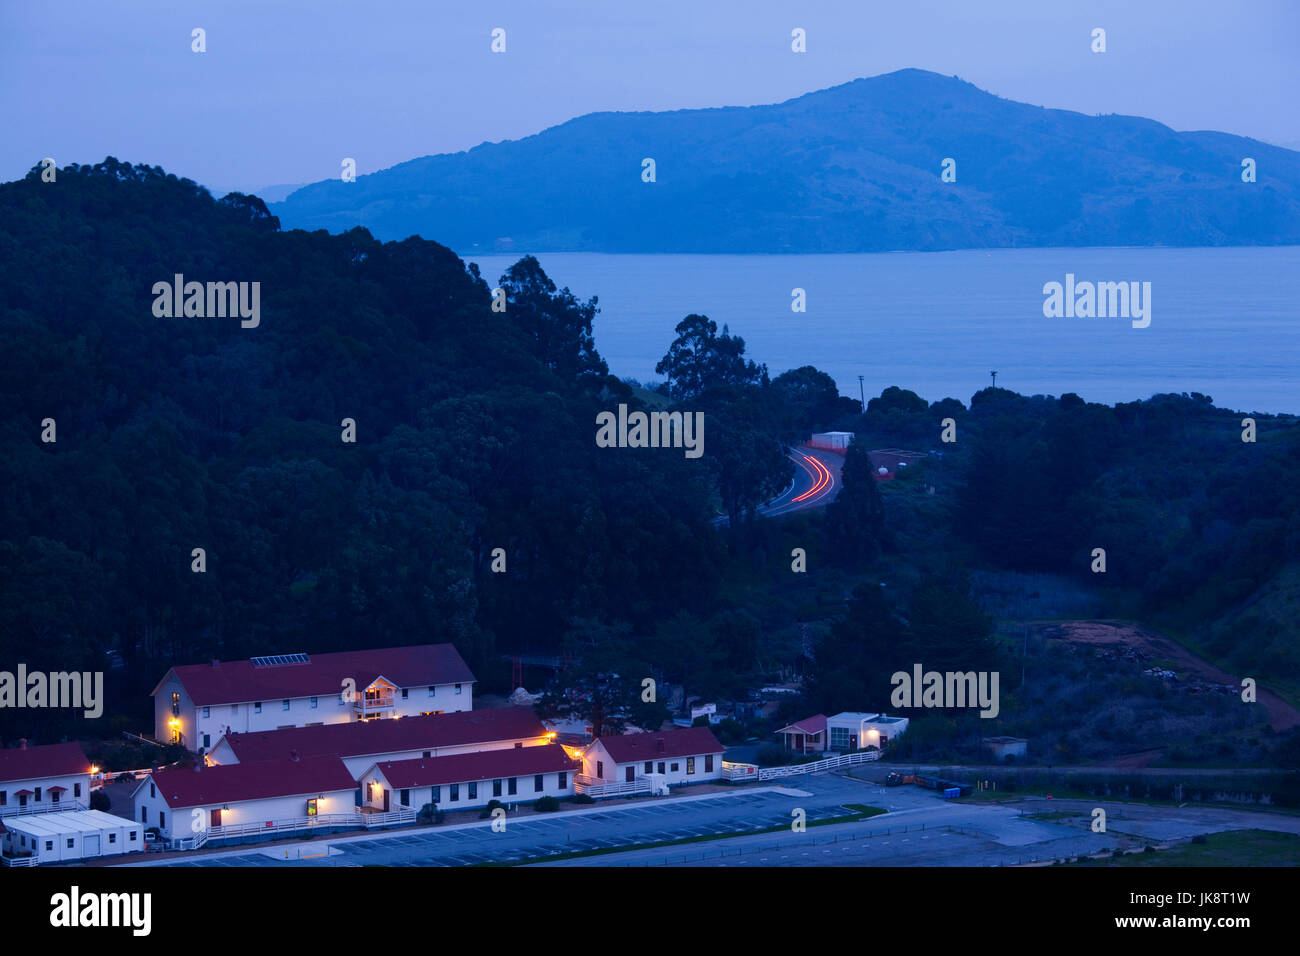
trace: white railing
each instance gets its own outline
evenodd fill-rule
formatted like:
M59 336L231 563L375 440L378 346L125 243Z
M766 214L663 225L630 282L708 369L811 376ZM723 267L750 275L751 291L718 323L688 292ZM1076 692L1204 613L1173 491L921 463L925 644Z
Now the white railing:
M644 777L639 777L632 781L616 782L607 782L602 779L584 774L575 774L574 787L576 793L590 796L594 798L650 792L650 784L648 779Z
M398 807L397 809L379 813L368 813L362 814L358 807L358 813L361 818L361 822L367 829L379 826L416 822L418 814L409 808Z
M782 767L763 768L758 771L757 777L759 781L789 776L820 773L846 766L861 764L879 759L880 751L873 750L843 755L825 759L816 762Z
M721 773L724 780L739 782L758 780L757 773L759 769L756 765L752 764L727 761L723 761Z
M0 856L0 863L9 867L29 867L38 865L37 858L32 855L17 857Z
M351 813L324 814L271 821L263 821L212 826L191 838L168 841L168 848L187 850L200 848L209 841L255 834L278 834L324 827L362 827L368 829L377 827L417 822L417 813L409 808L399 808L385 812L365 813L358 807Z
M0 808L0 817L22 816L68 810L88 810L88 804L82 801L72 799L61 801L43 801L39 803L30 802L24 806L14 805L8 805Z

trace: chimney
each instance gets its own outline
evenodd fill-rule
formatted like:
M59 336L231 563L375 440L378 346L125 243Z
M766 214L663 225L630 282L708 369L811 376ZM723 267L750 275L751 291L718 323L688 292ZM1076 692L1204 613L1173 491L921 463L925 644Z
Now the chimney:
M656 753L664 753L665 749L665 745L664 741L662 737L656 739Z
M21 738L19 741L19 750L27 750L27 738Z

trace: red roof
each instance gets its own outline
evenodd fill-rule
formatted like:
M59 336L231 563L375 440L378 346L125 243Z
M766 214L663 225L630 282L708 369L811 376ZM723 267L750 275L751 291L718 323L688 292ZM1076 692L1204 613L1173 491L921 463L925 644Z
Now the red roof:
M91 763L78 742L5 749L0 749L0 782L39 779L48 777L90 774Z
M295 751L299 756L335 755L342 757L377 755L409 750L433 750L443 747L543 737L548 731L529 706L516 706L436 715L380 719L260 732L228 734L224 738L240 761L289 758Z
M333 696L341 693L344 679L352 679L359 691L382 675L400 688L474 682L475 678L453 645L445 643L314 655L306 662L257 667L250 660L175 666L168 673L176 674L196 705L217 705L312 696ZM157 695L167 675L152 692Z
M716 753L721 753L724 749L707 727L688 727L655 732L638 733L597 738L616 763L623 763Z
M537 746L478 752L433 758L419 758L378 763L377 767L391 786L399 789L532 775L551 772L581 772L582 763L571 758L558 743Z
M170 768L154 772L150 778L169 807L173 809L297 795L313 795L358 788L357 784L339 757L319 756L290 760L254 761L240 764L206 767L197 771L192 768Z
M791 730L808 734L818 734L824 732L827 726L827 717L821 713L811 717L803 719L781 729L778 733L786 732Z

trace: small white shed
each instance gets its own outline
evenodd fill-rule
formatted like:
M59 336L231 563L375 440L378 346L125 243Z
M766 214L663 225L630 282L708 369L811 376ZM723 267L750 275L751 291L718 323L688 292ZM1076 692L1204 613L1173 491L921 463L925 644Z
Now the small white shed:
M2 837L4 853L11 856L33 856L39 864L122 854L144 850L144 844L141 824L98 810L70 810L4 817L3 823L5 831Z

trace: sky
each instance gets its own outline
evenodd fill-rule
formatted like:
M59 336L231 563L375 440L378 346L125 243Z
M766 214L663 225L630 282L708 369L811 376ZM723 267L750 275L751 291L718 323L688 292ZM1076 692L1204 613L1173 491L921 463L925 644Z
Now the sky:
M377 3L318 0L63 0L58 5L0 0L0 180L18 179L47 155L61 165L117 159L163 167L222 192L336 177L346 156L363 175L413 158L526 136L591 111L675 109L772 103L863 77L914 67L957 76L1004 98L1082 112L1143 115L1180 130L1216 129L1299 149L1300 1L1121 0L1116 2L1057 0L894 0L794 0L569 0L383 0ZM791 53L791 30L806 31L807 53ZM1106 53L1092 53L1092 30L1106 29ZM206 53L191 51L193 28L206 30ZM506 52L491 52L493 28L505 29Z

